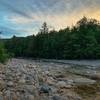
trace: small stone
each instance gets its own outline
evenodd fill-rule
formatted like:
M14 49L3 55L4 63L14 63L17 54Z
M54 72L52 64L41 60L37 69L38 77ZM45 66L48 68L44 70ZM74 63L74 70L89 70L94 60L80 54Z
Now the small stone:
M11 91L7 90L5 93L5 98L8 98L7 99L8 100L12 100ZM3 99L5 100L7 100L5 99Z
M69 85L73 84L73 80L72 79L68 79L70 80L67 80L67 84L71 84Z
M34 90L34 89L33 85L26 85L25 88L29 94L30 93L33 94Z
M23 67L26 67L28 65L24 64Z
M22 84L26 82L25 79L21 79L20 78L19 83L23 83Z
M34 95L28 95L27 98L27 100L35 100L34 97Z
M48 75L51 73L49 71L45 71L45 74Z
M51 77L48 77L46 81L48 85L49 84L50 85L54 85L55 84L55 80Z
M66 86L66 82L62 81L60 81L57 83L57 87L61 88L65 88Z
M18 100L18 98L16 94L14 93L12 98L14 99L12 100Z
M58 88L54 87L56 86L51 86L51 88L52 92L50 93L54 94L58 92Z
M80 84L93 84L97 81L93 80L84 78L78 78L74 80L75 83Z
M7 86L12 87L14 85L12 81L8 81L10 82L7 82Z
M56 95L51 98L54 100L67 100L69 99L58 95Z
M51 90L51 88L47 85L42 85L40 89L40 93L49 93Z
M0 90L4 89L5 87L5 83L2 79L0 82Z
M73 87L69 84L64 87L67 89L69 89Z
M4 97L0 96L0 100L3 100L3 98Z

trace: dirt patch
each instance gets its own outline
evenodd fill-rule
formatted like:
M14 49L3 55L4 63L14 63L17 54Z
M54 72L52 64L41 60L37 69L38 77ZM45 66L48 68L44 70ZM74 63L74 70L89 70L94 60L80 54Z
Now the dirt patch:
M83 98L83 100L100 100L100 99L97 99L97 98L100 98L100 82L94 84L90 84L90 85L78 85L74 87L74 91L78 94ZM92 98L92 99L91 99ZM94 99L93 99L94 98Z

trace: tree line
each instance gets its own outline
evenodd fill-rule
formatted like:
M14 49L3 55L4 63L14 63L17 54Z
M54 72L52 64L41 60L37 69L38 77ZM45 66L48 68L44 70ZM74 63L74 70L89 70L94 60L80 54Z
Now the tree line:
M49 31L49 29L46 23L43 23L42 27L40 31L36 36L34 35L26 37L18 37L14 36L10 39L8 39L4 40L4 44L6 49L9 54L9 55L13 55L15 57L27 57L38 58L55 59L100 59L100 22L95 19L89 19L85 17L82 18L82 19L77 22L75 26L65 28L58 31L53 30Z
M2 42L1 41L0 39L0 62L4 63L7 59L8 57L8 55L6 51Z

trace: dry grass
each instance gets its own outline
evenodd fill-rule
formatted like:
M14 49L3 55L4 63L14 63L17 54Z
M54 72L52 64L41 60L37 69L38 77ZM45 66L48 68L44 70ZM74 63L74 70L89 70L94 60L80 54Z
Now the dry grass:
M78 94L83 98L85 99L83 100L92 100L88 98L92 98L93 100L99 100L95 98L99 98L100 96L97 94L100 94L100 82L96 82L98 83L87 85L79 85L74 88L74 91L78 93L76 94ZM93 98L94 98L95 99L93 99Z

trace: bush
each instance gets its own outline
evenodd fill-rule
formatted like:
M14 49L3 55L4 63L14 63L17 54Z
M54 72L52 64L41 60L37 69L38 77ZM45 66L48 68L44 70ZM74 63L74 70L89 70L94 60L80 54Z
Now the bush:
M3 44L1 42L0 45L0 62L4 63L7 59L8 58L8 54L7 54L5 49L4 48Z

